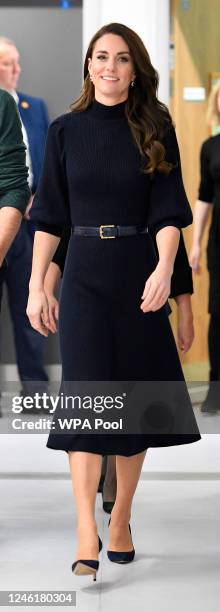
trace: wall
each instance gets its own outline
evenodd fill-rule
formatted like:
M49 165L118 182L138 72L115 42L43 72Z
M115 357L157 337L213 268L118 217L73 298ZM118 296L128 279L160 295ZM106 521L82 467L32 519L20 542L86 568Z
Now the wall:
M51 119L66 112L72 100L78 96L82 80L82 10L80 7L68 10L42 8L0 8L0 34L8 37L15 41L21 55L22 72L19 83L19 90L28 94L41 97L46 101ZM15 358L12 337L12 332L8 314L7 302L4 296L2 312L1 341L1 361L8 363L15 363ZM57 363L58 359L57 338L51 336L46 345L46 363Z

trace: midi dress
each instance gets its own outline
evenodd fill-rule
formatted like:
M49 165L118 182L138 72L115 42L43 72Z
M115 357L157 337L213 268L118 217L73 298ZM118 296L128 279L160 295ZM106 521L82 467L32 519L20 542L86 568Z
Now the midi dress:
M167 304L155 312L143 313L140 308L141 298L146 281L157 265L157 259L150 232L112 239L102 239L98 237L83 237L72 233L69 243L60 296L59 335L63 381L181 381L186 386L174 338L168 318ZM69 113L54 120L49 128L43 169L38 189L34 199L31 216L37 229L61 237L66 227L113 225L146 227L156 233L165 226L185 227L192 222L192 214L183 185L179 152L174 128L170 127L164 138L167 160L175 165L168 176L156 170L152 179L142 171L143 160L131 133L125 113L126 101L110 106L105 105L94 99L86 110ZM179 416L178 432L145 434L129 433L109 433L97 434L50 432L47 443L47 447L67 451L83 451L107 455L114 454L131 456L151 447L169 446L194 442L201 439L187 391L184 411ZM186 428L186 414L191 427Z

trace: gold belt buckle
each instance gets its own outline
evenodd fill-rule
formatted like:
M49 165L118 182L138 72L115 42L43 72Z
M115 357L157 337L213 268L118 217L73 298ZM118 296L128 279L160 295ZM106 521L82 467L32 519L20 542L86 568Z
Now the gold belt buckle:
M116 237L114 236L104 236L103 233L103 229L106 228L112 228L117 226L114 225L101 225L99 229L100 233L100 238L103 239L113 239Z

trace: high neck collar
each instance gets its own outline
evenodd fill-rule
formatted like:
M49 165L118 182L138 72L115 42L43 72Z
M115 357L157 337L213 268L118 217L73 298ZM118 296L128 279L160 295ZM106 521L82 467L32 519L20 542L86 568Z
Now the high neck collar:
M127 100L124 101L114 105L109 106L101 103L95 99L94 99L91 104L89 108L89 110L90 114L98 119L117 119L124 118L125 116L125 108Z

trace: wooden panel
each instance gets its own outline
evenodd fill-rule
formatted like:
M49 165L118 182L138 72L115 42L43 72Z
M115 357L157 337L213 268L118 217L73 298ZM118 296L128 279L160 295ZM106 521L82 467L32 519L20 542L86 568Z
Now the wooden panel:
M171 110L176 126L181 155L184 183L192 208L198 195L199 175L199 155L202 142L209 136L210 131L206 123L207 102L189 102L183 100L183 87L205 87L208 94L209 73L219 70L220 64L220 41L219 34L220 12L220 0L193 0L186 2L182 0L171 0L172 38L174 45L174 69L171 74L172 84ZM196 337L192 348L188 354L183 358L183 362L187 364L207 361L207 338L208 316L207 312L208 292L208 276L206 268L206 247L208 231L208 227L203 240L202 275L194 277L194 285L195 293L193 297L193 307ZM188 251L190 247L192 234L192 228L187 228L184 234ZM172 320L175 334L176 322L176 314L174 313Z

